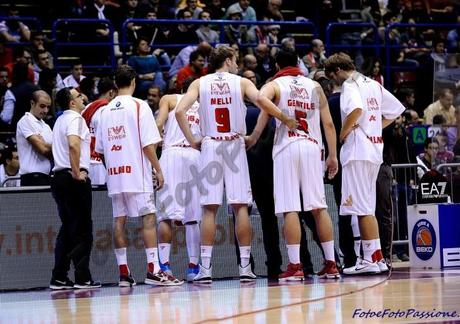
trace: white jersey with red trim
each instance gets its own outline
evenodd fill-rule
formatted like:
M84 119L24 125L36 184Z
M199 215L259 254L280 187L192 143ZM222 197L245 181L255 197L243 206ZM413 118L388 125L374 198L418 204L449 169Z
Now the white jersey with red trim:
M242 96L241 87L241 77L227 72L217 72L200 78L200 92L199 96L200 106L199 110L201 133L203 137L207 136L212 137L230 137L238 134L241 135L246 135L246 125L245 121L246 113L246 107Z
M291 143L298 140L308 140L318 145L322 150L322 141L320 125L320 113L319 98L315 90L315 83L310 79L303 76L285 76L274 79L280 90L280 95L278 107L287 115L294 118L298 121L299 125L296 130L289 130L285 124L276 119L276 130L273 149L273 155L274 157Z
M342 123L349 114L357 108L362 108L362 113L357 121L358 127L349 133L342 146L340 157L342 165L346 165L350 161L355 160L368 161L380 165L383 161L382 117L383 116L387 119L394 119L400 115L405 109L403 105L389 92L381 85L377 82L355 71L342 85L342 90L340 100Z
M181 147L190 146L189 142L188 142L180 128L175 115L176 108L180 101L183 97L183 95L176 94L177 103L175 108L169 112L167 120L164 127L164 131L163 146L165 149L171 147ZM190 127L191 131L194 136L200 136L200 120L198 111L199 107L198 102L195 102L192 106L186 113L186 117Z
M150 162L143 152L143 148L149 145L159 143L161 139L152 111L146 103L141 100L128 95L123 95L117 97L101 110L100 121L97 129L96 142L96 151L104 155L108 175L107 180L107 184L109 196L120 193L129 192L153 192L152 173L152 167Z

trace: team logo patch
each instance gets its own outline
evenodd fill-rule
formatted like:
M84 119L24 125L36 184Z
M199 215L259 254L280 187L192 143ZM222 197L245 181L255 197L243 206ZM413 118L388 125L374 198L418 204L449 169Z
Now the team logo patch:
M211 94L214 95L221 95L230 94L230 88L228 83L224 82L220 83L211 83Z
M412 232L412 243L414 251L418 257L422 260L429 260L433 255L436 249L436 234L432 225L428 220L424 219L420 219L414 226Z
M295 99L301 99L305 100L309 99L309 95L307 91L304 87L295 86L293 85L289 85L291 90L290 94L290 98Z
M108 130L108 139L109 141L114 140L121 139L126 137L126 131L124 126L122 125L118 125L120 126L109 127Z

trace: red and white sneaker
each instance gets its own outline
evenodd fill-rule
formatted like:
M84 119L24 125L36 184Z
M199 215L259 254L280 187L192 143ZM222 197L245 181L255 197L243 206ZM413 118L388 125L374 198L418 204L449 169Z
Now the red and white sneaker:
M327 260L326 259L323 269L317 274L319 278L334 279L338 279L340 278L340 274L337 268L336 263L335 261Z
M289 263L287 267L287 270L279 275L278 280L281 281L300 281L304 280L304 274L303 270L302 265L301 263L295 264Z

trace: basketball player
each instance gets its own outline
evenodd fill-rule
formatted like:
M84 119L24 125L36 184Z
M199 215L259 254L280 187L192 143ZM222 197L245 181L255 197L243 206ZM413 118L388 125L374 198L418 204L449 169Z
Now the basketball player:
M142 236L147 257L147 272L145 283L155 285L178 285L183 283L167 275L160 269L158 256L155 215L156 209L154 202L152 172L156 174L158 185L161 189L164 183L162 172L155 151L155 144L159 143L161 139L151 109L144 101L132 97L136 86L136 73L129 65L120 65L115 74L115 81L118 88L118 95L106 106L101 109L100 122L97 130L95 151L103 155L108 175L107 181L108 193L112 200L114 223L113 233L114 237L115 253L120 272L119 286L126 287L133 286L135 282L129 271L127 260L127 242L125 230L127 217L140 217L142 221Z
M192 83L176 109L176 116L180 127L192 147L199 148L201 143L200 170L203 177L202 181L200 201L203 208L203 213L201 229L201 258L200 271L193 281L208 283L212 281L211 255L216 231L215 218L217 210L223 199L223 191L225 183L227 201L234 209L236 216L236 234L239 244L241 260L239 271L241 281L253 281L256 277L252 272L249 264L251 244L251 227L248 214L248 204L252 204L252 198L244 140L246 129L245 120L246 110L244 99L248 99L259 107L287 124L289 128L297 127L296 120L285 115L271 102L267 99L258 95L258 90L250 80L236 76L238 70L237 59L234 49L227 46L220 46L211 53L210 60L211 69L216 72L196 80ZM200 103L199 110L202 139L194 137L187 121L185 114L197 99Z
M199 226L202 211L196 186L186 188L182 187L192 180L191 168L198 168L200 154L199 150L192 148L180 129L175 116L175 108L184 95L173 94L162 96L159 105L159 111L156 120L159 131L164 132L162 154L159 162L164 173L166 186L158 192L158 232L160 267L166 272L172 274L169 263L172 235L172 221L180 222L185 225L186 241L189 263L187 271L187 281L191 282L198 273L198 267L200 252L200 230ZM193 136L200 135L198 105L196 101L186 113L187 120Z
M89 175L92 185L106 185L107 172L102 162L100 155L95 152L96 134L97 125L99 124L100 109L106 105L116 96L117 90L116 86L113 80L109 78L104 78L99 81L97 88L100 95L98 100L96 100L89 104L82 113L82 115L85 120L91 134L90 151L90 160Z
M405 110L404 106L390 93L377 82L364 76L356 71L352 60L347 54L338 53L329 57L325 63L325 71L327 76L342 86L340 102L342 117L342 129L340 135L340 140L343 144L341 152L341 163L343 168L342 185L342 202L340 208L340 215L357 215L362 240L363 258L357 265L344 269L344 274L371 274L383 272L388 270L381 251L378 226L374 213L376 208L376 181L380 165L383 161L383 148L382 129L387 126Z
M335 128L330 114L327 100L319 83L303 76L301 71L297 66L298 59L295 51L280 50L276 58L276 64L280 69L271 82L267 83L260 91L260 96L264 96L275 103L284 113L297 119L300 125L294 130L289 130L283 125L277 121L277 126L273 148L275 213L284 215L284 233L288 251L289 263L286 271L279 275L279 281L292 281L304 279L303 267L300 261L300 249L301 231L298 214L301 209L300 193L302 194L304 211L311 211L315 220L317 232L324 252L325 262L324 268L317 274L321 278L340 278L334 256L333 229L331 219L327 211L323 180L323 169L321 160L322 144L320 118L324 129L328 146L329 155L326 162L329 178L333 178L337 172L338 166L336 155L336 139ZM266 113L262 113L253 133L248 138L249 145L255 142L264 128L269 118Z

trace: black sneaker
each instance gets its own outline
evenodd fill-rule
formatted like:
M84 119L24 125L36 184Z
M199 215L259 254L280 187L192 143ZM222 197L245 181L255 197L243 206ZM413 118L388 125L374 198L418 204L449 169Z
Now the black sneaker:
M120 275L119 280L119 287L130 287L136 285L136 281L133 278L131 274L127 275Z
M73 287L79 289L86 289L99 288L101 287L101 283L96 281L90 280L88 281L79 283L75 283Z
M53 290L61 290L72 289L74 288L74 284L71 280L67 278L64 280L59 280L52 278L50 282L49 288Z

